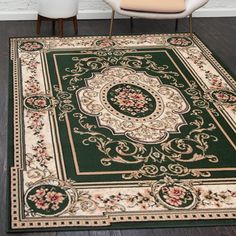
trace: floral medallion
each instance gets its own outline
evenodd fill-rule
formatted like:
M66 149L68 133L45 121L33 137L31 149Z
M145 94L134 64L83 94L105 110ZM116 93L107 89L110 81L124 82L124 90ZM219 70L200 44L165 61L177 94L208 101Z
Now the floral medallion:
M222 105L226 104L227 105L236 105L236 92L227 90L219 89L221 90L212 90L207 92L206 97L206 98L212 102L214 102L218 103Z
M96 40L95 43L95 45L102 48L114 46L116 44L111 40L106 38L104 39Z
M195 207L197 203L197 197L195 193L188 187L180 184L172 183L170 184L165 184L160 186L154 194L155 199L165 206L170 209L191 209Z
M129 139L144 143L160 143L164 141L168 138L170 133L178 133L181 126L187 124L181 115L189 111L189 106L187 102L181 94L179 90L171 86L162 84L157 77L152 77L142 72L137 72L131 69L120 67L112 67L102 71L100 74L96 74L91 78L87 80L87 87L81 89L77 91L78 104L82 111L86 114L96 117L98 125L110 129L114 134L121 135L126 135Z
M69 196L65 190L58 186L51 185L47 184L43 185L39 185L35 187L35 186L28 191L25 196L25 200L27 205L31 211L37 213L41 215L52 216L57 215L63 212L68 206L70 201Z
M160 106L159 107L159 113L163 112L163 109L161 97L156 94L158 104L156 104L155 98L149 92L150 88L147 90L133 84L121 83L114 86L112 83L107 85L102 91L102 99L103 103L108 109L113 111L113 112L117 111L116 115L119 116L124 117L124 115L128 117L132 117L139 118L146 117L152 114L156 109L156 105ZM150 91L154 94L155 94L155 91Z
M167 41L170 44L174 46L183 47L187 47L192 45L192 41L188 38L184 37L170 37L172 38L168 38Z
M44 45L40 42L34 41L24 41L26 42L22 42L19 46L20 49L24 51L30 52L31 50L31 52L36 51L41 51L39 50L43 49Z
M45 95L30 95L24 99L24 104L25 108L30 109L28 110L38 111L47 110L51 108L53 104L52 100L49 96Z

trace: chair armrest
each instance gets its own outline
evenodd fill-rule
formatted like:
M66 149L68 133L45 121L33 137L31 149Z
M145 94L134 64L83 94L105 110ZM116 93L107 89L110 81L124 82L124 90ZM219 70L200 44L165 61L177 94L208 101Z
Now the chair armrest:
M130 16L135 17L145 18L160 19L173 19L184 18L188 16L193 13L193 12L206 4L209 0L186 0L186 10L182 12L178 13L169 14L163 13L147 13L143 12L127 11L120 8L120 0L104 0L110 7L118 13L122 15Z
M113 10L118 11L120 8L120 0L102 0L109 5Z
M210 0L185 0L186 2L186 12L188 12L190 14L194 12L196 10L200 8L206 4L208 4L206 3Z

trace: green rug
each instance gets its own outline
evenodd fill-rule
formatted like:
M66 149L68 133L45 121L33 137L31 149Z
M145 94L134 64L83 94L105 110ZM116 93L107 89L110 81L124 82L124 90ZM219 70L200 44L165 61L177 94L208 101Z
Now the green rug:
M106 37L44 38L11 38L11 54L12 76L10 81L9 150L9 231L34 231L51 230L133 228L235 224L236 212L236 82L224 68L220 65L212 54L196 36L192 39L186 34L168 34L163 35L117 36L110 40Z

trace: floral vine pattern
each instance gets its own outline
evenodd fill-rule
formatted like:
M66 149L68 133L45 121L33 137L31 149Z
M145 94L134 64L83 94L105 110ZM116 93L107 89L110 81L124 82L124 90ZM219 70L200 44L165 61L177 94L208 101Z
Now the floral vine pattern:
M97 56L95 56L86 58L74 57L72 59L75 63L73 68L68 68L64 69L70 74L65 75L64 78L73 77L71 82L69 82L73 84L73 89L79 88L77 84L77 87L74 82L78 82L79 80L78 78L86 73L92 72L99 72L102 70L112 66L122 66L126 68L139 69L146 68L147 71L153 72L162 79L166 79L171 81L170 84L179 88L183 87L183 84L176 82L178 81L179 73L170 71L168 65L159 65L154 62L151 55L147 54L144 56L135 56L135 50L124 50L118 49L111 47L105 47L100 50L96 51L90 51ZM126 55L131 53L134 53L134 55ZM71 86L67 89L71 90Z
M52 174L48 167L50 161L54 158L48 154L47 146L45 142L45 137L43 133L44 126L45 122L45 117L47 114L49 109L56 105L56 101L44 94L44 93L41 89L40 83L38 79L38 69L40 66L40 62L36 59L38 55L36 51L36 53L23 55L21 59L22 65L28 73L28 78L25 82L24 86L24 90L25 96L24 103L26 110L26 120L27 128L31 130L32 135L36 137L35 143L31 147L31 152L26 153L26 161L28 169L27 174L29 178L42 178L48 176ZM31 45L31 46L27 44L27 50L32 51L30 50L37 51L35 47L38 45Z
M199 204L195 207L200 209L204 207L214 207L219 208L227 206L232 206L233 204L233 202L236 198L236 192L226 188L226 189L217 192L207 189L205 189L201 187L197 187L196 190L198 195L199 203Z
M83 213L88 214L99 214L102 212L125 212L132 209L137 211L150 210L167 210L165 209L178 210L203 209L205 206L210 207L230 207L236 199L236 191L232 191L228 189L217 191L210 190L201 185L195 185L191 182L181 182L170 177L165 177L161 180L146 184L134 193L124 193L118 189L112 195L110 192L98 191L95 194L88 190L81 190L73 187L73 182L67 182L49 178L39 182L35 185L31 186L26 195L27 207L26 211L28 215L34 216L37 215L45 215L68 214L72 216Z
M222 78L216 71L209 71L208 68L207 60L204 54L199 51L196 47L192 47L184 49L183 48L183 52L186 53L187 57L186 59L190 61L194 65L196 65L199 70L203 73L203 75L208 83L208 89L206 89L204 96L208 101L229 109L235 114L236 114L236 101L235 103L236 96L235 92Z
M25 66L27 71L29 72L29 74L28 78L25 82L25 87L24 85L25 91L23 91L27 94L36 94L40 93L40 86L39 82L37 78L37 69L40 65L40 63L37 59L36 61L37 54L31 55L33 54L27 54L26 56L22 56L21 60L22 66Z
M191 115L197 118L189 124L194 127L185 138L179 138L171 139L161 144L161 151L156 147L150 147L148 148L144 145L124 140L115 141L94 130L95 127L85 122L87 117L81 114L76 114L79 119L80 126L86 129L86 131L82 131L78 128L74 128L74 132L80 135L89 135L89 137L84 139L83 144L88 145L95 143L96 147L107 156L100 161L105 166L110 166L114 162L129 164L143 163L143 165L138 171L134 171L130 174L123 174L123 179L138 179L144 176L152 178L159 176L164 176L168 175L173 176L185 176L189 175L196 176L210 176L210 172L205 172L190 170L183 165L186 163L196 162L204 160L214 163L218 163L218 158L214 155L206 154L209 146L208 141L217 142L218 139L215 136L207 133L217 128L213 124L209 124L208 127L204 127L204 121L201 116L202 110L194 110ZM116 154L112 154L110 147L115 144L116 148L115 147Z
M200 187L191 186L191 184L176 184L173 182L171 186L170 183L161 186L160 183L153 183L152 188L145 188L133 195L120 192L111 195L104 193L92 194L87 191L77 191L77 203L74 207L70 209L71 214L76 214L76 212L87 212L91 213L102 212L123 212L131 210L129 209L144 210L153 210L157 209L161 210L168 209L183 209L187 210L195 208L201 209L205 206L216 206L218 207L225 206L229 207L236 198L236 191L233 192L229 190L221 191L218 193L205 190Z

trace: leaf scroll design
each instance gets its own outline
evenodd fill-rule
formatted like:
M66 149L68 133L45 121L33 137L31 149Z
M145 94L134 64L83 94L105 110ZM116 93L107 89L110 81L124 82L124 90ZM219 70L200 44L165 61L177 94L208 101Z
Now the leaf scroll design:
M59 120L62 121L63 121L66 114L71 112L75 110L76 109L73 104L72 101L72 97L74 96L70 93L65 91L63 91L56 85L54 85L54 90L56 93L56 97L58 101L58 107L61 112L60 112L59 116Z
M210 173L208 172L189 169L186 165L188 163L193 163L205 160L214 163L218 162L218 157L207 153L209 148L209 142L217 142L219 139L210 133L217 128L212 124L206 125L202 117L201 118L202 111L197 109L193 111L191 115L195 117L194 121L189 124L193 127L191 130L184 138L174 138L161 144L160 147L149 145L145 145L125 140L114 140L97 131L97 127L86 122L86 116L78 113L76 115L79 119L80 128L74 128L74 133L81 135L86 136L83 141L83 145L96 145L97 149L105 155L101 160L101 164L104 166L109 166L113 163L118 163L130 165L134 165L138 164L142 166L137 171L133 171L129 174L124 174L121 176L125 179L138 179L145 177L154 178L158 176L188 176L186 175L209 177Z
M137 69L142 70L142 68L151 73L155 73L159 78L170 81L170 85L181 88L185 85L178 82L179 73L170 70L168 65L159 65L153 61L153 56L149 54L144 55L140 55L134 54L135 50L128 49L124 50L119 49L112 47L108 47L95 51L91 51L92 56L84 57L72 57L72 61L75 63L73 68L69 68L69 67L65 69L66 73L63 77L64 80L69 80L69 85L67 89L70 91L73 91L78 88L78 81L80 81L83 76L90 77L92 73L100 72L102 70L111 66L121 66L133 69Z

